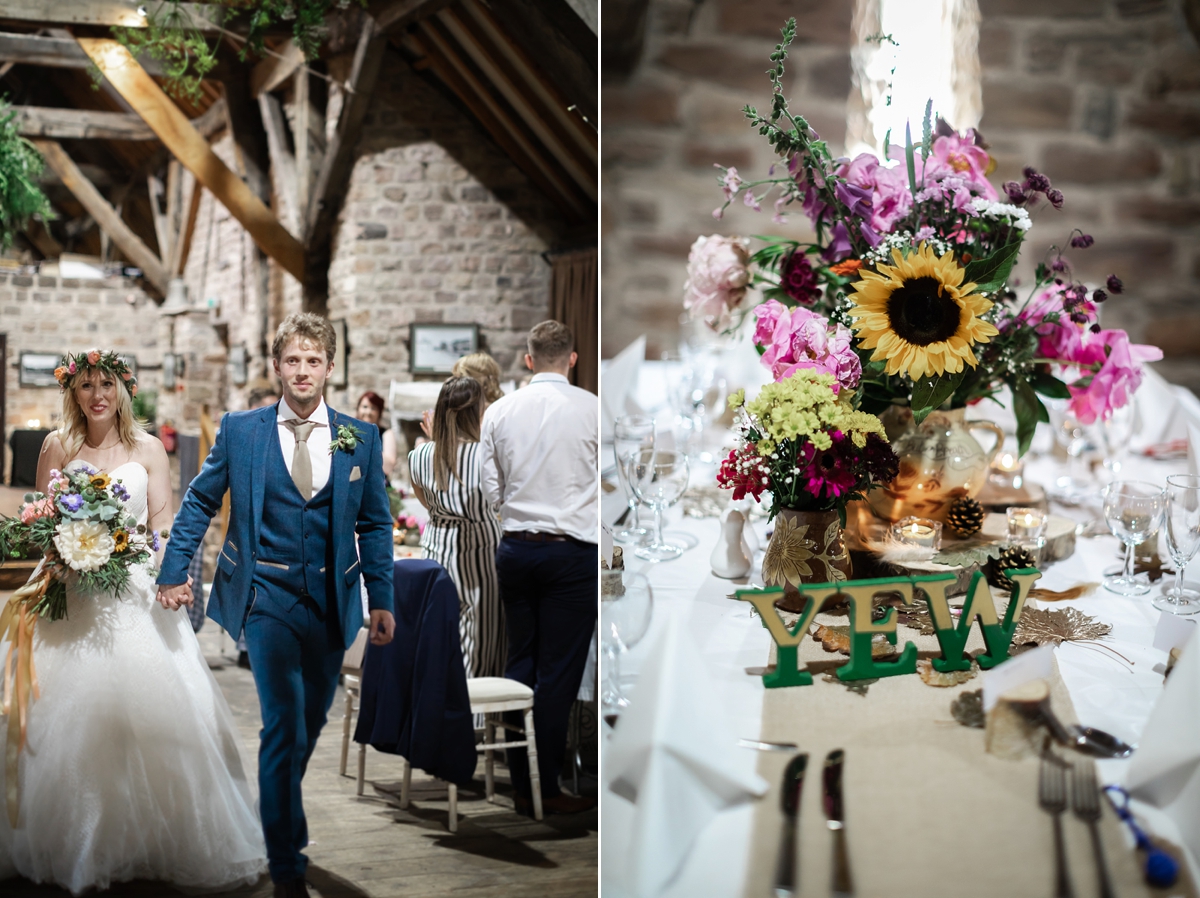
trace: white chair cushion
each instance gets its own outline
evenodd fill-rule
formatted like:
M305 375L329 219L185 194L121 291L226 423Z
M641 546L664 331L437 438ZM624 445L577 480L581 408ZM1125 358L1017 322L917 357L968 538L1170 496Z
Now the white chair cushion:
M533 690L524 684L514 680L498 677L483 677L481 678L468 678L467 683L470 703L473 705L492 702L533 701Z

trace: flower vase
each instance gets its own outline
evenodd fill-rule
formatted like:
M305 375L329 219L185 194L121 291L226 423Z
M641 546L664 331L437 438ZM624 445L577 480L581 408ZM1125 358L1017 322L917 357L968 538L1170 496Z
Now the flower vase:
M800 584L816 584L846 581L852 576L851 560L844 543L839 514L836 510L822 511L804 511L781 509L775 517L774 528L765 553L762 565L763 582L766 587L782 586L785 595L775 604L783 610L801 614L806 603L797 589Z
M889 484L879 486L869 491L868 501L874 512L888 521L896 521L908 516L922 517L945 522L950 508L960 498L975 498L985 484L989 465L1002 446L1005 438L1003 430L993 422L965 420L965 408L931 412L920 425L914 424L911 408L894 406L880 415L893 449L900 460L899 475ZM995 437L995 445L986 452L970 433L977 429L990 431Z

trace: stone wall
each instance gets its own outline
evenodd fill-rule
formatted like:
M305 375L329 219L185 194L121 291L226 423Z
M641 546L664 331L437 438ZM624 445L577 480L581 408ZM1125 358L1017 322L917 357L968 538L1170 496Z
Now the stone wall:
M348 320L349 388L330 397L347 408L367 388L387 396L390 380L409 381L409 326L413 323L479 323L481 346L493 355L509 377L522 375L522 348L529 328L548 316L550 267L541 255L564 239L564 228L554 208L464 111L432 86L397 55L388 54L369 108L346 200L338 224L330 276L329 316Z
M1032 264L1050 242L1064 242L1071 227L1079 227L1096 238L1096 247L1070 256L1084 277L1096 283L1114 271L1126 282L1127 295L1103 306L1103 323L1128 329L1135 339L1161 346L1166 357L1157 367L1167 377L1200 392L1200 141L1200 53L1177 0L981 0L980 48L984 111L981 128L998 162L994 182L1019 177L1023 164L1043 170L1067 196L1063 210L1040 212L1020 269L1028 277Z
M804 114L837 155L842 152L851 75L850 42L853 0L702 0L650 0L646 15L645 38L639 61L627 78L616 77L610 64L609 33L604 34L606 62L602 83L602 357L610 357L643 332L648 336L648 357L676 348L688 249L698 235L777 233L802 239L812 236L804 215L790 215L787 225L772 224L770 210L758 213L740 206L732 207L719 222L711 214L722 200L713 163L735 166L745 178L764 177L774 158L769 146L748 124L741 110L747 103L763 110L770 106L769 57L786 17L796 16L799 31L788 62L785 86L794 111Z
M159 391L161 350L156 305L134 282L123 278L83 280L35 275L0 274L0 333L6 334L8 363L4 372L6 397L4 482L8 482L12 459L7 447L13 430L25 427L30 420L40 421L43 428L57 427L61 417L61 393L57 387L21 387L19 380L19 360L22 352L62 353L83 351L96 347L115 349L135 356L139 365L139 389Z

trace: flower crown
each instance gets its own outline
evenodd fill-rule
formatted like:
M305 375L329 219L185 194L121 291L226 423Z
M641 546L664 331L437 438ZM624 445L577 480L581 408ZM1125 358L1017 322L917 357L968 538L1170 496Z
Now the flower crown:
M62 389L67 389L77 374L86 370L100 370L108 373L119 379L130 393L131 398L137 395L137 379L123 358L114 351L102 352L96 348L87 352L64 355L61 365L55 369L54 376Z

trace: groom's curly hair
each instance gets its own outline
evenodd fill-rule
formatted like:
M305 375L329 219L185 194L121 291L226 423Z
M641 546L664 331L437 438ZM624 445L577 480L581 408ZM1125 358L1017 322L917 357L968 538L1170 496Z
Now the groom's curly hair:
M278 327L272 344L272 354L276 362L280 360L283 352L293 338L299 338L303 341L310 341L320 346L325 352L328 361L333 362L336 351L336 334L330 322L323 317L312 313L293 313L285 318Z

